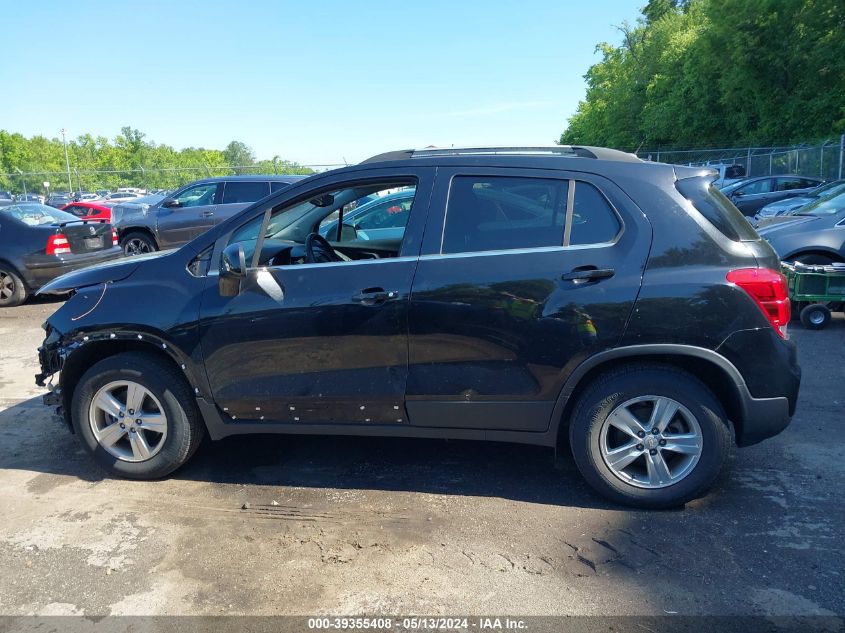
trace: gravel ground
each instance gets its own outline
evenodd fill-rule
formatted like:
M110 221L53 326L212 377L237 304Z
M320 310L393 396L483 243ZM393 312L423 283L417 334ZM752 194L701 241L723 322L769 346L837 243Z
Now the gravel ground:
M132 482L106 478L78 448L76 439L40 401L41 390L34 385L42 323L59 304L43 301L0 311L0 580L0 614L370 614L374 613L636 615L828 615L845 613L842 488L845 484L843 433L845 321L840 317L824 332L791 331L799 345L804 377L798 412L787 432L760 445L737 451L731 474L712 494L676 512L637 512L608 505L591 493L569 461L555 468L551 452L533 447L453 441L307 437L243 437L205 443L187 467L163 482Z

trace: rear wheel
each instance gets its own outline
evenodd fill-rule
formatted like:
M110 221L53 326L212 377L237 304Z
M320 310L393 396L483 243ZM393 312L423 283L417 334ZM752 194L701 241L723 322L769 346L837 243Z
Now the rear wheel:
M157 246L153 238L146 234L141 232L131 232L124 236L121 241L121 245L125 255L136 255L154 252L158 250Z
M15 271L3 264L0 264L0 307L12 307L24 303L28 296L28 291L23 281Z
M689 374L673 368L649 365L634 365L611 371L596 379L578 399L570 426L570 444L577 466L589 484L608 499L627 505L644 508L665 508L679 506L706 493L721 473L732 450L731 430L722 406L706 386Z
M153 479L166 476L184 464L197 448L204 434L204 427L194 404L193 394L180 373L166 361L150 354L132 352L120 354L99 361L84 374L77 385L72 398L72 422L84 448L108 473L134 479Z
M813 330L817 330L825 328L829 323L831 319L831 311L826 305L818 303L808 305L801 310L800 315L800 319L805 328Z

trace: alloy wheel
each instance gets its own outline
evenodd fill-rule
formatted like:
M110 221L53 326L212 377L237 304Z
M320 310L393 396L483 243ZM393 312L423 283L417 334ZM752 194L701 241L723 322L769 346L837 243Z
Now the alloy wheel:
M640 488L653 489L663 488L675 484L691 473L702 455L703 437L699 423L689 410L677 401L663 396L648 395L628 400L617 406L603 422L599 436L600 451L605 464L615 476L626 483Z
M100 446L113 456L123 461L132 462L146 461L154 456L163 448L167 435L167 419L163 408L158 400L148 389L137 383L130 381L115 381L105 385L96 392L89 407L89 423L93 434Z
M16 288L14 278L9 274L4 271L0 271L0 301L8 301L14 296Z
M131 238L125 243L124 250L125 254L130 255L138 255L153 252L153 250L149 243L140 238Z

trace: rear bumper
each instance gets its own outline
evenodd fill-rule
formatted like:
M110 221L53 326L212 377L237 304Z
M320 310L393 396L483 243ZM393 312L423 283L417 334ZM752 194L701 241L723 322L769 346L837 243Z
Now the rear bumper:
M24 263L26 268L27 282L32 289L37 289L54 279L64 274L83 268L122 257L122 250L118 245L106 250L83 254L71 254L59 256L47 255L35 255L25 259Z
M763 329L738 331L728 337L716 351L724 356L737 368L742 377L741 384L737 384L741 419L735 421L738 446L748 446L778 434L786 428L795 412L801 379L801 370L797 360L797 349L793 342L781 339L771 327Z

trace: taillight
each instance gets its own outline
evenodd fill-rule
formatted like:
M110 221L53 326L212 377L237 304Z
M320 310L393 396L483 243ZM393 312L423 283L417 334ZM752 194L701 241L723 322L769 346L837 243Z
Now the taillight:
M787 338L787 328L791 315L791 310L786 277L778 271L762 268L746 268L729 271L726 277L727 281L735 284L743 289L758 305L772 325L782 338Z
M112 240L113 246L117 246L119 243L118 235L115 229L112 229Z
M71 253L69 243L65 235L60 233L49 236L45 254L50 255L55 255Z

